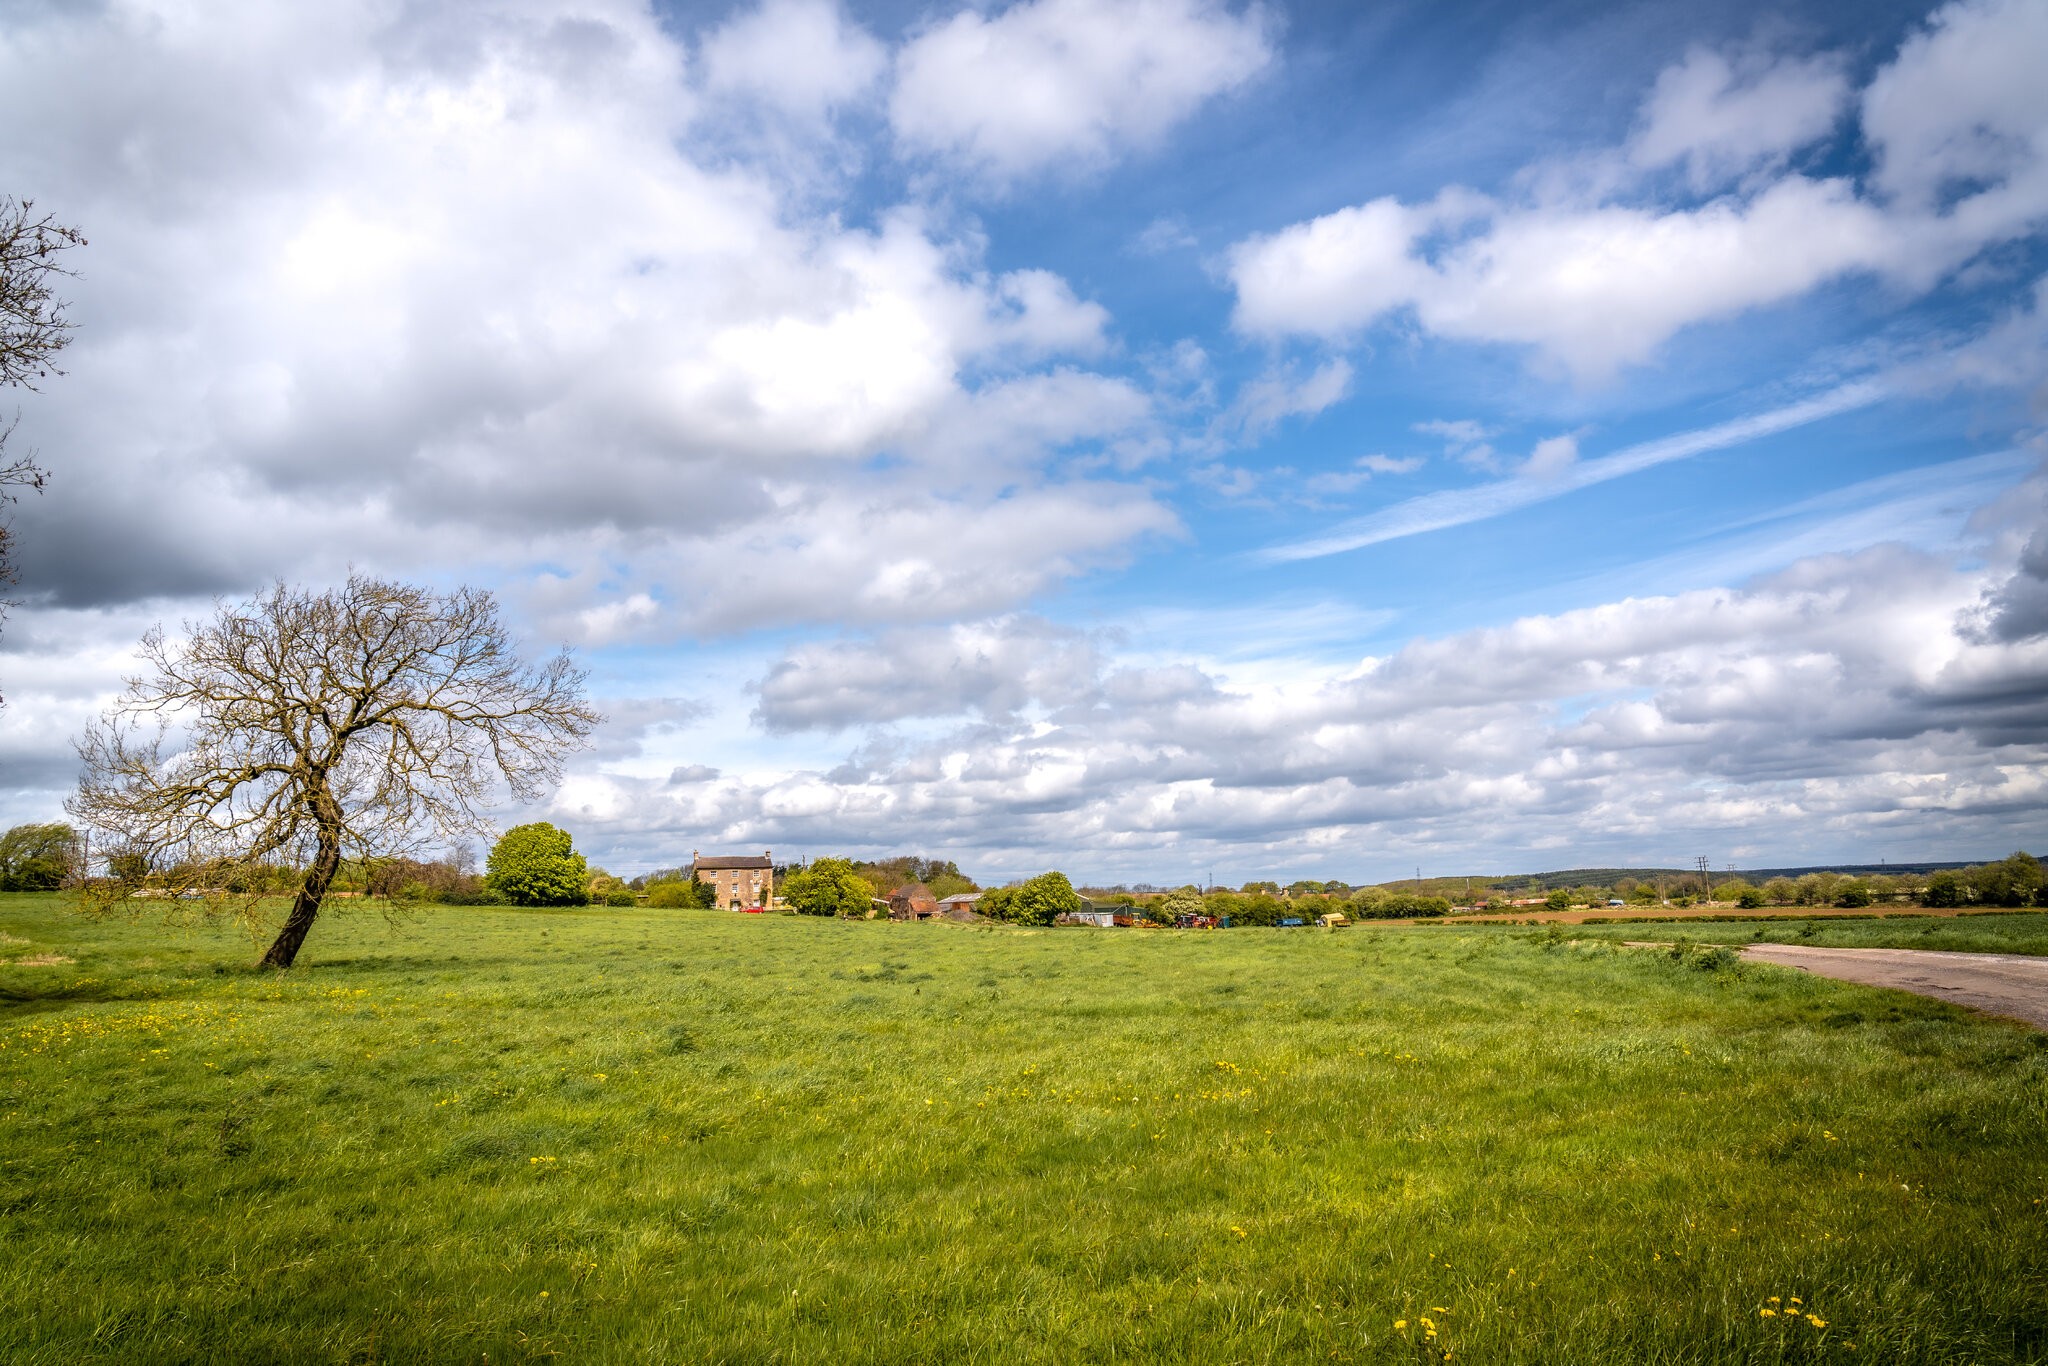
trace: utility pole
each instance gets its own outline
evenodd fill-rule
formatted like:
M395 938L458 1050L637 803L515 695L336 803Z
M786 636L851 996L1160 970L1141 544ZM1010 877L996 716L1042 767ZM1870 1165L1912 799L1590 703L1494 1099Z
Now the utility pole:
M1702 894L1703 900L1711 900L1712 890L1711 882L1710 863L1707 856L1701 855L1696 860L1696 865L1702 879Z

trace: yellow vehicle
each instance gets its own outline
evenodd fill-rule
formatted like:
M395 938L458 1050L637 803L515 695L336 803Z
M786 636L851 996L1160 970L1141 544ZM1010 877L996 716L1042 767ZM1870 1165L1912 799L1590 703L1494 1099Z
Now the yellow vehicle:
M1343 914L1336 911L1317 917L1315 924L1319 927L1330 928L1344 928L1349 926L1352 922Z

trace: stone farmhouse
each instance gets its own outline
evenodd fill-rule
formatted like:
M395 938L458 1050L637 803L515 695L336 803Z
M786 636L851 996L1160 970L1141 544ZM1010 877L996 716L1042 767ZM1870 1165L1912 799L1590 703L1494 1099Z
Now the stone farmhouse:
M703 856L693 849L692 874L697 881L712 887L714 905L720 908L736 910L751 906L768 906L773 895L773 870L771 851L764 850L761 856Z

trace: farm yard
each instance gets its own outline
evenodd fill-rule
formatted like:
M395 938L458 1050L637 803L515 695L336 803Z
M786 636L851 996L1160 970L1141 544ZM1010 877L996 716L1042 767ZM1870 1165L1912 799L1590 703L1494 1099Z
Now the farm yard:
M324 916L293 973L252 971L259 945L237 930L78 920L55 894L0 896L0 1326L7 1361L933 1361L2021 1362L2048 1352L2048 1037L1924 1000L1737 962L1711 949L1648 951L1518 927L1132 933L752 916L693 910L424 907L394 926L365 905ZM2015 929L2041 916L1941 922Z

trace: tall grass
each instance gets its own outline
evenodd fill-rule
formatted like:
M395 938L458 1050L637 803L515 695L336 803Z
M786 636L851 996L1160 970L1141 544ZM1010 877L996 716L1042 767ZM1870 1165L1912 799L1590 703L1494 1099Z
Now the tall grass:
M1526 931L1041 932L647 911L443 908L396 932L371 915L323 920L291 975L257 974L232 933L76 922L47 897L0 897L0 957L77 961L0 969L0 1352L9 1362L634 1360L691 1362L1468 1361L1483 1362L2034 1361L2048 1350L2048 1056L2043 1037L1918 999L1712 959L1552 944Z

